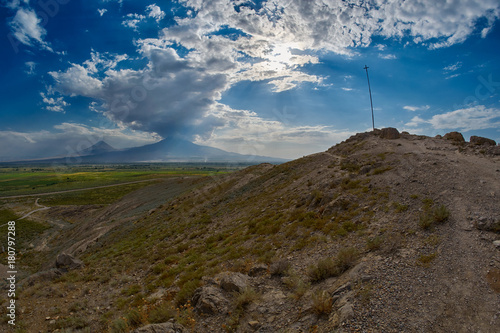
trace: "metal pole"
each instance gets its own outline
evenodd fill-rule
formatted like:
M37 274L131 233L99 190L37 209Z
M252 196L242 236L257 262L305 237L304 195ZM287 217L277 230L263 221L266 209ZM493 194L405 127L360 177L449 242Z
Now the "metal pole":
M368 73L368 68L369 68L366 64L364 68L366 71L367 77L369 90L370 98L371 107L372 117L372 126L373 130L375 129L374 124L374 115L373 106L371 90L369 78Z

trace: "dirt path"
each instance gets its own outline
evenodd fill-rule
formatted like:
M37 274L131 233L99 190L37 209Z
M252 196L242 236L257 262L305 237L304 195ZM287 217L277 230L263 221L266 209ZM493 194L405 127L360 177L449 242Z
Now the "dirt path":
M51 192L32 194L20 195L10 196L6 196L0 197L0 199L9 199L20 198L38 196L45 196L49 195L65 193L81 191L96 189L106 188L118 186L138 183L154 181L161 180L165 178L155 178L153 179L144 180L128 182L116 184L107 185L91 187L78 189L67 190Z

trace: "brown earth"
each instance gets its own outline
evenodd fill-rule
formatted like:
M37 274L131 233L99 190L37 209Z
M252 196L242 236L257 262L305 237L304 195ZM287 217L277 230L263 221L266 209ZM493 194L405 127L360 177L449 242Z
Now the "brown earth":
M106 207L60 207L32 214L50 220L61 220L79 214L72 228L64 228L46 244L49 259L43 267L47 271L56 253L67 252L80 257L85 264L84 268L57 276L47 274L25 286L19 298L21 322L27 332L47 332L68 330L89 332L128 331L151 323L172 322L163 326L164 331L215 332L497 332L500 325L500 249L493 242L500 240L500 147L473 145L451 140L404 134L385 139L375 131L357 135L327 151L277 166L263 164L221 177L198 180L176 180L178 184L158 184L143 188ZM332 259L335 267L319 278L312 270L325 260ZM350 255L340 264L340 255ZM145 328L140 332L153 332L153 328Z

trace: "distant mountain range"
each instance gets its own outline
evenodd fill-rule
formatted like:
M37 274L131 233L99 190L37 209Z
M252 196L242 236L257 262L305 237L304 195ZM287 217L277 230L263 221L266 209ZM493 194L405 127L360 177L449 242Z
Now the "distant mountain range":
M282 163L288 160L278 158L254 155L246 155L229 152L216 148L205 146L195 144L186 140L174 138L165 139L156 143L138 147L123 149L115 149L104 141L100 141L92 146L83 150L72 156L22 161L22 163L56 163L67 164L90 163L124 163L147 162L175 162L198 163L237 163L254 164L266 162L271 163Z

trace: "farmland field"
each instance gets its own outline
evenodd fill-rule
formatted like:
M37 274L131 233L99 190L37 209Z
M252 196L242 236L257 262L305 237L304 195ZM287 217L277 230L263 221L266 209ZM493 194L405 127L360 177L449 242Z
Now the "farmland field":
M188 176L202 176L222 174L242 168L244 166L230 166L223 164L210 164L206 165L192 164L126 164L124 165L83 165L66 167L56 166L21 166L17 167L7 166L0 167L0 198L9 196L28 195L88 188L141 181L154 180L171 177Z

